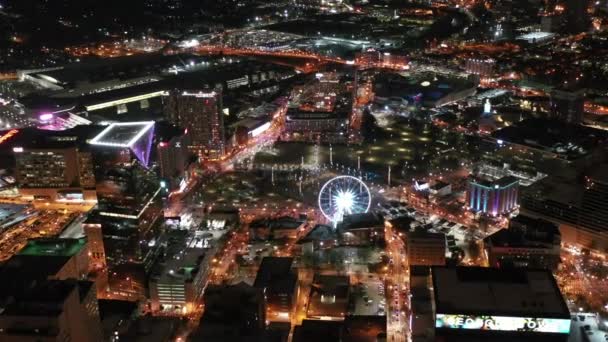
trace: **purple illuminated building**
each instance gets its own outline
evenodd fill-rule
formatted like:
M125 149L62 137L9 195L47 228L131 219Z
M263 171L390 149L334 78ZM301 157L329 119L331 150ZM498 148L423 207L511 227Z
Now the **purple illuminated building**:
M98 201L97 208L87 221L86 232L93 249L97 248L95 253L103 254L102 262L107 264L109 271L109 289L139 296L143 294L147 275L157 254L160 222L162 211L160 181L150 159L151 148L154 135L154 121L132 122L111 124L89 142L93 153L96 187ZM129 284L125 284L124 279L129 279Z
M467 190L467 206L474 212L486 214L494 216L508 214L518 207L519 180L511 176L506 176L499 179L492 181L479 178L473 178L469 179Z

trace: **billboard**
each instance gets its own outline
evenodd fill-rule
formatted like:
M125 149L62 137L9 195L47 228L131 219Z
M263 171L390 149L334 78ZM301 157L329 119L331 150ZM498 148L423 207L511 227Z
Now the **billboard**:
M571 319L547 318L513 317L507 316L466 315L451 314L436 314L435 328L478 330L505 331L523 331L545 333L553 333L568 334L570 331Z

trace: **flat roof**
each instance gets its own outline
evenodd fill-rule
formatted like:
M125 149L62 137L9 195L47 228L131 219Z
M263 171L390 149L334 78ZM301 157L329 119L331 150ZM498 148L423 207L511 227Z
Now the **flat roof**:
M338 228L342 230L347 230L362 229L382 227L384 226L384 222L383 218L379 215L375 213L371 212L366 212L368 213L363 213L347 215L344 216L343 221L338 224Z
M130 147L134 144L149 130L154 126L154 121L143 121L141 122L128 122L112 123L90 141L90 144L115 147Z
M264 257L257 272L253 286L260 289L267 288L270 293L292 293L297 283L297 274L292 269L293 258L289 257Z
M52 238L48 239L44 238L45 239L33 239L28 241L25 247L18 252L18 255L39 256L73 256L83 249L87 242L85 238L75 239L58 239Z
M492 137L498 141L516 144L543 151L552 153L563 159L570 160L578 159L587 155L595 149L608 141L608 132L598 129L586 126L567 123L555 120L534 118L524 120L512 125L493 132Z
M513 176L505 176L496 180L492 180L481 177L473 177L471 181L472 182L488 188L504 188L509 186L519 181L519 179Z
M474 314L519 317L550 318L570 318L570 314L562 295L551 272L547 270L515 269L505 269L478 267L458 267L454 268L442 267L432 267L432 276L435 295L436 314Z

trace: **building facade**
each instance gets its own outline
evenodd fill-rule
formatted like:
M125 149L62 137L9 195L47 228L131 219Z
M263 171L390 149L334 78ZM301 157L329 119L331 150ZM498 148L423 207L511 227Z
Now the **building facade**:
M582 122L584 111L584 98L582 93L563 90L553 90L550 95L550 116L558 120L570 123L577 124Z
M421 231L415 231L406 233L405 247L410 266L434 266L432 265L443 266L446 262L446 246L447 246L445 234L441 233L433 233Z
M92 282L81 282L72 279L68 280L48 280L36 283L19 293L14 293L14 300L2 308L0 315L0 340L8 342L73 341L94 342L103 340L95 288Z
M265 315L267 320L272 321L290 321L294 313L297 295L297 282L298 278L297 274L292 268L293 258L283 257L264 257L255 278L254 287L262 291L265 299Z
M31 148L15 147L13 151L16 159L16 177L20 193L23 197L34 199L71 202L76 201L95 200L95 183L91 155L89 151L83 151L76 147L56 148Z
M491 77L494 73L496 65L496 60L489 58L487 59L471 58L465 61L465 71L475 75L479 75L482 79Z
M118 123L110 125L90 141L93 155L98 205L86 221L86 231L95 252L103 246L105 263L108 267L109 283L110 288L120 288L121 295L143 295L146 283L145 279L159 252L159 244L156 244L161 234L160 221L162 210L160 181L150 162L150 154L154 132L154 122L136 122L132 123ZM95 240L101 237L102 241Z
M508 214L518 207L519 180L511 176L506 176L494 181L490 181L483 179L474 177L469 179L467 190L467 198L466 202L470 210L475 212L494 216L499 215Z
M171 190L184 188L189 178L188 168L190 164L190 158L191 154L188 148L190 141L189 135L180 133L164 139L159 139L156 150L157 152L161 182L164 181L165 188Z
M569 183L557 179L549 178L532 186L523 193L522 200L522 211L527 215L545 219L559 225L563 242L599 251L608 251L608 181L606 177L608 170L607 165L601 165L592 172L583 177L583 183Z
M190 150L203 158L212 159L219 159L225 154L224 120L223 116L222 93L218 90L205 89L198 91L181 91L175 90L168 92L165 98L165 112L170 122L177 126L184 128L190 137Z
M487 254L489 265L493 267L515 267L542 268L552 270L556 270L560 262L561 242L561 236L558 226L548 221L541 219L537 219L521 215L511 219L508 229L502 229L489 236L483 240L484 249Z

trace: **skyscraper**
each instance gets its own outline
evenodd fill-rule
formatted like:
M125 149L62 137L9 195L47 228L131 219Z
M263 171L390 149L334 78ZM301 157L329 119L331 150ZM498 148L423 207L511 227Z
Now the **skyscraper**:
M589 0L567 0L566 3L565 16L565 20L566 30L571 33L577 33L584 32L588 30L590 26L590 20L588 12Z
M584 108L584 97L580 92L576 92L564 90L555 90L551 92L550 115L551 117L561 121L577 124L582 122Z
M159 220L161 216L160 183L155 171L149 167L149 158L154 132L154 122L131 122L111 124L89 142L92 146L98 202L97 208L87 221L87 235L92 246L102 245L110 277L110 288L120 288L120 292L132 295L142 295L146 276L154 262L158 247L157 241L160 234ZM103 253L93 248L95 253Z
M225 151L223 111L222 96L221 92L214 90L206 89L195 91L182 91L174 90L168 93L164 100L165 114L170 122L185 129L191 138L190 150L203 158L212 159L219 159L224 155Z

